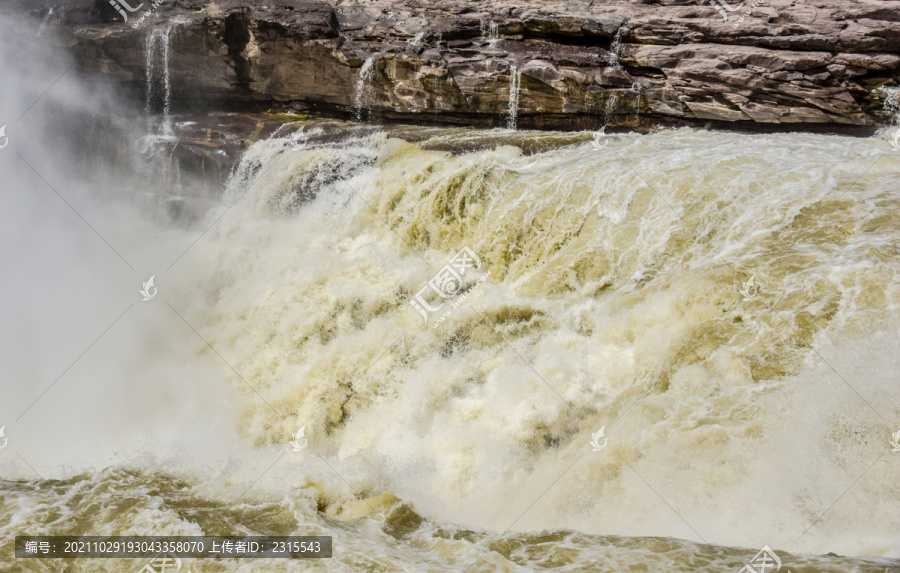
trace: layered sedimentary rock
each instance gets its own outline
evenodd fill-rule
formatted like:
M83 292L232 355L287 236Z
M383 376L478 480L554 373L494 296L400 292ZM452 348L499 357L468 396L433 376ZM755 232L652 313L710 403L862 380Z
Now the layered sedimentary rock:
M590 128L602 125L636 126L689 123L753 129L785 123L799 129L822 129L864 132L888 121L900 74L900 4L896 1L820 0L816 2L711 0L704 4L682 1L572 1L498 0L494 2L401 0L366 1L224 0L219 2L167 0L118 2L71 0L55 14L85 73L107 75L141 98L166 76L172 108L248 109L260 106L301 109L349 117L546 128ZM26 8L39 16L46 9L29 1ZM166 51L148 41L153 33Z

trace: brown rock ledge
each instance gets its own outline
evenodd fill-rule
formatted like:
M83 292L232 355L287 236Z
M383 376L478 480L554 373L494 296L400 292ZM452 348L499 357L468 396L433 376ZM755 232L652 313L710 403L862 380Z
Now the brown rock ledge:
M511 1L335 0L196 1L192 0L147 0L125 20L106 0L35 1L13 0L13 5L42 19L50 5L65 40L79 57L82 73L107 75L135 97L145 99L147 82L147 39L153 30L167 45L172 110L257 110L266 108L305 111L342 118L490 126L511 125L510 104L518 84L517 127L546 129L643 128L656 125L707 125L719 128L757 130L806 130L866 134L892 119L884 104L888 92L900 85L900 3L895 0L819 0L815 2L710 0L705 4L676 0ZM154 66L150 84L159 86L162 64Z

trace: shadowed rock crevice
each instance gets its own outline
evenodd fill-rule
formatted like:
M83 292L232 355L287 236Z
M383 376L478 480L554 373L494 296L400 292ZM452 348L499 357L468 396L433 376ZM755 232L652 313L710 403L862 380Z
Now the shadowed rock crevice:
M246 49L252 38L250 30L251 18L249 8L243 7L225 17L225 27L224 40L228 47L228 52L233 62L238 84L243 90L250 91L251 73L251 65L245 54Z

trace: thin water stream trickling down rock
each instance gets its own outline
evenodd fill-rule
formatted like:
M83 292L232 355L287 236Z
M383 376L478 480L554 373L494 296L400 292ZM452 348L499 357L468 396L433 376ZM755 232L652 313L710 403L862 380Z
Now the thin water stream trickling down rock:
M171 39L172 108L256 109L277 106L348 117L547 129L591 129L607 124L628 127L687 124L760 130L786 128L866 134L888 119L883 110L889 89L900 84L900 14L896 2L827 0L813 4L774 0L755 7L729 5L730 12L704 4L611 3L521 0L474 5L457 0L433 3L420 0L334 2L286 0L278 3L228 0L212 3L202 0L173 1L137 11L128 23L107 3L96 0L69 0L49 18L81 57L81 71L106 75L138 95L143 91L147 73L142 49L147 35L180 19ZM39 19L47 18L52 2L13 0ZM360 76L365 75L365 108L359 106ZM516 109L510 113L510 94L517 96Z

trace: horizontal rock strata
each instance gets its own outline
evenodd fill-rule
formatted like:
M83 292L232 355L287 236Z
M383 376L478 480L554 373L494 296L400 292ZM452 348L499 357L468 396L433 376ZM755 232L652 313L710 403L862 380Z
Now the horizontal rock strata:
M167 72L172 109L212 109L291 108L360 119L395 120L563 129L693 124L752 129L782 128L865 132L891 120L892 109L886 103L900 82L900 1L832 0L793 2L789 0L710 0L705 4L681 1L444 1L404 0L384 1L204 1L146 0L132 13L107 1L69 0L53 17L79 59L82 72L107 76L141 99L160 86ZM47 7L22 0L20 8L41 18ZM161 95L151 93L150 104L159 111ZM138 0L123 3L135 9Z

